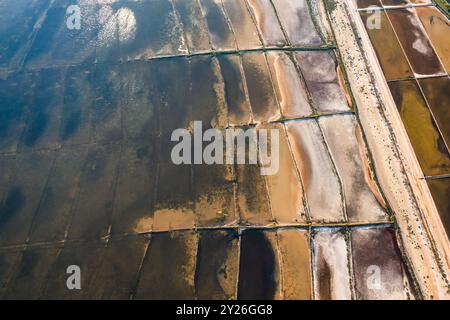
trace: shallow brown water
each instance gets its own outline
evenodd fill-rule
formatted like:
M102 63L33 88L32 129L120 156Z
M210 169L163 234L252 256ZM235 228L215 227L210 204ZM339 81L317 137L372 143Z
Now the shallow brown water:
M236 290L239 265L238 257L239 251L239 239L237 233L233 231L213 231L211 232L204 232L200 234L195 281L196 295L198 299L236 299Z
M425 175L433 175L450 173L450 156L446 148L443 140L439 133L424 99L416 82L414 81L401 81L397 82L391 82L389 86L411 142L423 171Z
M279 230L278 233L279 245L281 256L283 275L283 298L289 300L307 300L312 299L311 275L312 275L310 260L310 253L308 232L305 230L292 230L286 229L284 230Z
M421 88L438 125L442 133L442 135L448 146L450 146L450 114L449 110L450 92L450 79L447 77L438 78L420 79L419 84Z
M195 295L194 278L196 262L198 236L193 232L172 232L152 235L148 251L143 264L136 294L136 299L194 299Z
M249 96L253 113L254 121L259 122L279 119L280 115L280 112L271 80L271 76L264 53L251 53L243 55L243 63Z
M380 29L368 27L368 19L371 15L371 13L365 12L360 12L360 14L379 60L387 81L388 80L401 79L414 76L409 66L408 62L397 39L385 12L381 11L380 14L380 19L381 27Z

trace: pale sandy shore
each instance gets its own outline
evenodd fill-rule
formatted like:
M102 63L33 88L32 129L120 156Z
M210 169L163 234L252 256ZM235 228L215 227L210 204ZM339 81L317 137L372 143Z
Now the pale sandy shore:
M425 299L450 299L449 270L450 245L426 182L420 179L423 175L388 87L362 22L358 16L352 0L334 0L329 15L336 39L354 96L357 105L359 117L371 152L380 185L397 219L402 250L413 271L416 280Z

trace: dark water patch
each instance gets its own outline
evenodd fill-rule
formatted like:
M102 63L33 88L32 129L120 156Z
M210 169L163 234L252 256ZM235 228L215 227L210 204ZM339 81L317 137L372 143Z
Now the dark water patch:
M2 212L0 216L1 221L0 225L0 245L4 245L23 244L27 238L36 210L38 209L42 194L48 178L54 158L55 152L43 152L23 153L17 156L16 161L18 170L17 170L12 184L9 191L11 191L9 201L4 200Z
M192 115L192 120L197 121L202 121L204 131L208 128L215 127L219 119L220 114L219 98L214 88L219 85L219 80L214 71L217 66L215 58L207 56L208 57L199 57L191 61L191 71L192 91L191 95Z
M228 56L219 56L219 61L222 74L225 85L225 94L228 110L228 115L229 123L232 124L244 125L250 123L250 106L245 93L243 76L240 69L240 57L230 55Z
M274 298L276 286L275 278L274 274L275 270L275 253L269 240L264 232L260 231L246 231L242 233L241 240L240 267L239 271L238 300L269 300Z
M94 102L94 92L92 76L92 72L84 68L76 67L69 68L65 76L63 94L63 105L60 135L61 141L66 145L88 143L90 138L90 111L92 110Z
M26 125L28 108L32 98L33 84L31 77L27 74L12 74L4 80L0 79L0 150L4 152L16 152L18 144Z
M2 18L0 21L0 65L10 65L10 67L14 67L18 65L20 60L26 53L27 46L34 27L38 19L48 6L50 1L46 0L42 1L17 0L15 1L3 1L0 4L0 10L2 13Z
M279 110L272 85L268 68L264 53L249 53L242 56L243 63L250 101L255 121L267 121L279 117Z
M398 10L390 10L386 11L388 16L391 21L395 31L404 50L414 72L419 75L433 75L445 72L427 36L421 27L421 23L420 20L412 9L400 9Z
M331 271L330 267L327 262L324 262L319 276L318 282L320 283L319 287L319 291L318 293L322 300L331 300ZM322 257L318 257L318 259L323 259Z
M411 3L407 0L381 0L384 7L385 6L398 6L405 5Z
M62 135L62 140L66 142L69 138L73 136L79 127L81 122L81 111L74 111L69 114L66 120L66 122L63 126Z
M238 268L238 234L234 231L206 231L200 233L200 237L197 258L197 266L195 276L196 297L199 299L219 299L226 300L235 298L236 283Z
M30 105L30 115L25 133L23 139L24 147L28 148L33 147L43 148L56 147L59 143L60 118L63 106L63 76L62 72L48 69L40 72L33 76L33 80L35 84L34 91Z
M450 197L449 199L450 191L450 179L435 179L431 180L427 180L428 185L432 194L434 201L438 210L444 227L446 231L448 237L450 238Z
M372 6L376 6L380 7L382 6L380 0L356 0L357 6L359 8L366 8Z
M55 66L63 66L86 63L93 63L95 59L95 52L98 45L98 35L101 27L97 16L99 7L93 5L79 4L81 17L79 30L75 27L69 28L72 16L68 14L66 10L72 3L68 2L56 1L48 11L37 34L26 60L26 66L32 68L37 68Z
M8 156L0 156L0 169L1 167L0 174L0 203L1 205L2 201L7 194L11 184L13 183L13 178L16 170L15 161L16 161L15 156L11 156L7 155Z
M25 251L18 267L11 281L5 296L5 299L17 299L26 300L30 299L34 300L40 298L45 288L46 281L51 267L56 258L57 258L58 248L54 248L34 249L30 248Z
M221 2L208 0L199 0L203 10L209 30L211 41L214 49L218 50L231 49L235 49L236 46L232 30L230 28L227 22L222 9Z
M156 234L152 236L146 257L143 264L135 299L195 299L194 279L195 267L195 260L197 248L197 238L196 234L192 232L176 232L170 233Z
M26 200L22 187L16 186L10 189L7 194L6 198L3 202L0 208L0 225L4 225L6 223L22 209Z

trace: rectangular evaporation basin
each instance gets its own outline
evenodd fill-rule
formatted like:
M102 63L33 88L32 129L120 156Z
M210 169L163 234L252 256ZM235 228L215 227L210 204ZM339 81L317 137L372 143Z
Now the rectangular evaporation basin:
M32 74L34 84L34 88L29 105L29 113L27 125L25 129L19 149L22 151L33 149L54 149L60 146L60 137L61 119L63 112L63 91L64 75L62 70L54 69L45 69Z
M311 115L313 112L310 105L306 86L300 74L294 59L290 53L278 51L272 51L267 53L268 62L271 72L275 89L281 109L282 114L284 118L297 118Z
M0 66L12 69L18 67L23 59L27 54L31 43L33 39L34 29L38 21L46 11L50 4L50 0L16 0L14 1L1 1L0 6L0 11L2 14L2 18L0 21Z
M71 20L66 12L69 4L61 1L56 1L48 11L42 24L37 33L26 59L26 66L30 68L36 68L75 65L94 63L97 51L101 45L102 26L97 18L99 7L80 3L79 7L81 16L80 24L80 28L73 27L69 28ZM108 43L112 50L118 52L118 47ZM105 25L103 34L107 33Z
M236 294L239 264L239 237L236 231L232 230L210 230L200 232L195 276L196 297L199 299L211 299L215 300L219 299L224 300L236 299Z
M351 249L353 263L356 298L364 300L397 300L414 299L416 295L410 276L397 243L396 235L394 230L389 228L356 228L351 230Z
M272 0L282 25L292 46L304 46L308 47L319 46L323 44L322 40L317 30L313 21L314 17L311 17L309 5L307 0L298 0L294 1L288 0Z
M325 114L350 111L345 92L344 84L339 80L338 73L339 66L335 55L333 51L300 51L295 53L295 57L301 69L309 91L312 97L313 106L319 114Z
M91 112L93 108L95 95L92 76L93 72L85 68L73 67L68 69L65 75L63 93L63 104L62 117L60 131L60 139L64 145L75 145L86 144L90 142L91 126Z
M46 281L51 274L51 268L58 255L59 248L55 247L50 248L29 248L24 252L18 265L11 279L7 290L3 298L9 300L36 300L41 298L46 285Z
M263 46L259 38L259 35L254 22L248 10L246 5L245 0L222 0L225 12L231 24L232 29L236 38L237 44L239 49L250 49L259 48Z
M100 242L89 242L85 243L73 242L69 242L64 245L57 259L52 266L42 297L44 299L56 299L67 300L72 299L76 300L89 298L87 294L91 292L93 281L98 273L99 269L105 250L105 244ZM67 269L69 265L75 265L80 267L81 273L81 286L82 290L68 290L66 284L68 276Z
M94 278L89 289L86 293L86 298L97 300L101 299L108 300L116 299L123 300L128 300L134 291L138 277L139 270L148 246L148 239L143 236L130 236L120 239L113 239L109 241L102 258L102 263L98 267Z
M434 121L427 105L421 93L416 81L400 81L398 82L391 82L389 86L411 142L423 171L426 176L450 173L450 157L449 153Z
M31 243L38 242L54 242L64 240L66 230L71 220L72 209L77 197L79 184L87 153L87 146L80 146L67 149L62 149L57 155L53 169L49 176L40 204L33 219L33 223L29 238Z
M108 145L92 145L89 150L84 166L84 170L80 181L78 197L73 209L72 219L68 233L69 239L97 239L108 234L112 212L121 156L121 149L120 145L110 144Z
M325 223L342 222L346 220L340 181L334 164L322 135L321 129L315 120L304 120L300 121L289 122L286 124L288 137L291 145L295 161L301 177L306 196L306 200L309 208L310 218L313 222Z
M436 75L445 73L437 55L434 50L429 40L419 19L415 13L414 9L400 9L398 10L390 10L386 11L389 19L391 22L415 74L419 76Z
M401 46L384 11L369 12L361 11L360 13L361 17L381 65L381 66L387 81L392 80L409 78L414 76L409 66ZM380 17L380 29L375 24L375 18Z
M200 6L198 0L173 0L175 10L178 14L184 30L184 35L190 52L201 52L211 50L208 28Z
M122 60L144 59L156 56L174 55L187 53L187 50L181 25L170 0L153 0L151 1L127 2L125 7L121 7L122 3L116 3L114 7L118 22L119 43ZM123 23L124 27L120 28Z
M55 152L51 151L36 151L19 154L16 159L17 167L21 169L17 171L13 180L9 187L0 206L0 246L24 244L28 236L31 225L37 209L38 209L45 186L52 167L55 156Z
M194 209L192 178L192 170L191 165L176 165L171 162L158 164L158 171L156 197L153 227L153 231L163 231L193 228L197 220Z
M236 55L220 55L218 59L224 83L225 96L227 105L228 123L230 125L248 125L251 121L251 112L250 103L247 97L246 86L244 79L241 57Z
M272 83L271 75L267 63L266 58L264 53L255 52L257 53L248 53L243 55L243 64L250 102L252 108L254 121L258 123L261 122L276 120L280 118L280 111Z
M243 232L241 236L240 257L239 279L238 288L238 300L269 300L281 298L280 265L277 242L277 235L275 231L248 230Z
M196 261L198 241L198 235L190 231L185 232L178 232L154 234L151 238L149 247L141 269L135 299L177 299L186 300L195 298L195 279Z
M153 224L155 184L156 184L156 151L152 139L140 140L124 144L121 159L121 167L117 183L111 228L111 234L140 233L152 231Z
M309 235L307 230L295 229L279 229L277 233L282 267L283 299L290 300L308 300L312 299L312 289L311 252L309 246Z
M441 217L441 220L447 234L447 237L450 238L450 200L449 196L450 192L450 178L444 179L431 179L427 181L429 187L435 203Z
M304 204L304 195L300 177L291 152L284 125L279 123L275 124L258 125L257 130L266 130L268 138L268 148L269 152L276 143L278 150L278 154L270 154L272 161L278 156L278 168L275 167L273 163L269 164L275 169L270 175L265 175L272 213L277 223L281 225L286 225L304 223L307 219L307 213ZM279 137L278 141L271 141L271 131L277 131ZM276 152L277 149L272 149Z
M266 184L264 176L261 175L260 167L258 165L242 164L240 165L236 165L237 183L237 207L239 212L241 225L262 226L270 225L274 222L273 219L269 202L268 197Z
M28 73L13 73L4 79L0 79L0 124L0 153L6 153L10 152L13 153L17 151L19 143L28 122L30 105L32 103L34 88L33 82L34 78Z
M418 80L420 86L431 111L436 121L444 139L447 145L450 146L450 114L449 110L450 94L450 79L447 77L442 77L440 78L432 78L422 79Z
M450 72L450 42L446 36L450 33L450 24L448 18L443 14L435 7L419 7L415 9L419 17L439 56L442 61L447 72Z
M211 41L214 50L236 50L236 40L232 29L227 20L223 6L221 0L199 0L199 1L207 23Z
M313 260L315 299L320 300L351 300L352 296L349 261L348 256L348 247L343 230L329 229L318 229L313 232L312 240L313 248Z
M18 251L9 251L0 253L0 296L3 297L8 289L8 285L12 276L13 276L19 262L23 254L22 250Z
M259 31L263 38L264 46L269 47L273 46L280 47L287 45L281 26L274 8L270 0L247 0L248 5L250 10L253 15Z
M194 190L195 212L199 226L204 227L223 226L237 223L238 219L238 215L236 211L235 195L236 189L234 169L232 165L216 164L202 164L194 166Z
M335 162L342 181L346 203L346 211L349 221L354 222L374 222L387 221L386 205L376 182L369 162L367 149L359 126L355 117L351 115L336 115L328 117L320 117L319 123L332 156Z

